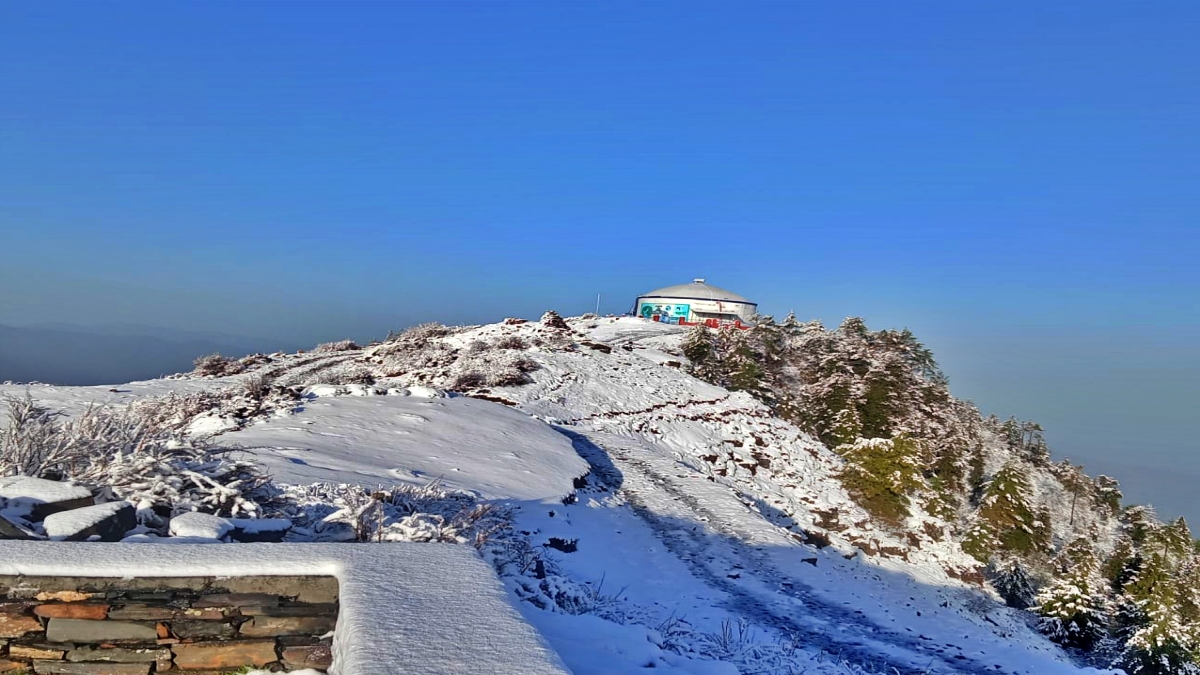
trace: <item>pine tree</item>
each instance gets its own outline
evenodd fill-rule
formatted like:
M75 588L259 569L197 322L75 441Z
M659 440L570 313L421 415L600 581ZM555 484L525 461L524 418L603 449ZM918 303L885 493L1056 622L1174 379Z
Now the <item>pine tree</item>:
M1043 512L1035 513L1030 496L1031 490L1028 476L1022 465L1011 463L1001 469L984 488L977 517L988 524L998 541L998 550L1027 554L1048 549L1050 541L1049 515Z
M924 486L921 476L918 458L918 445L915 440L904 437L889 439L859 439L849 444L840 446L835 450L847 460L840 473L842 483L856 502L875 517L890 525L898 525L910 515L910 497Z
M1182 616L1183 603L1178 600L1179 579L1174 576L1169 552L1147 550L1143 565L1124 587L1121 598L1121 606L1115 632L1125 643L1115 664L1133 675L1181 675L1199 672L1197 659L1200 648L1200 629ZM1147 533L1146 544L1156 544L1153 533Z
M789 311L781 326L789 332L793 332L801 326L795 315L794 311Z
M713 343L709 329L702 325L698 325L691 328L681 344L682 353L691 363L693 368L697 368L711 357L712 353Z
M1008 606L1020 609L1025 609L1034 605L1037 597L1037 592L1035 584L1024 564L1018 558L1009 558L989 566L990 579L992 584Z
M1197 657L1200 650L1200 632L1195 624L1186 623L1180 614L1176 586L1168 571L1168 562L1165 555L1153 554L1135 579L1127 585L1123 601L1126 608L1126 624L1122 632L1127 635L1124 648L1115 665L1123 668L1132 675L1184 675L1199 672Z
M1067 647L1090 651L1107 633L1110 621L1109 604L1104 580L1099 573L1099 564L1089 542L1077 541L1065 552L1067 563L1060 557L1059 566L1070 565L1063 576L1056 579L1037 596L1037 613L1041 616L1040 629L1051 639Z
M736 329L721 329L730 331L728 338L728 355L724 361L726 385L731 391L745 391L760 398L766 397L762 387L764 370L760 363L761 356L754 348L748 331L740 330Z

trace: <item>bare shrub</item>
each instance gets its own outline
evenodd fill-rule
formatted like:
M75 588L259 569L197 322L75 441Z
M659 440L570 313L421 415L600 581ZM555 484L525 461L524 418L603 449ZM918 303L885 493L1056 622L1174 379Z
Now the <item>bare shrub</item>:
M481 544L506 521L506 513L489 504L482 504L472 495L442 488L437 480L422 486L403 485L369 490L353 485L323 483L300 487L286 487L284 498L276 502L274 515L292 519L298 532L316 541L345 541L378 542L409 541Z
M352 340L348 339L343 340L323 343L313 349L313 353L330 353L361 350L360 346Z
M527 347L526 342L519 336L512 335L510 336L506 336L498 340L494 346L497 348L502 349L521 350Z
M487 379L484 374L477 371L465 371L457 374L449 381L448 386L450 389L458 391L466 391L487 386Z
M508 352L491 355L485 358L468 355L457 360L452 367L450 378L443 385L450 389L461 391L486 387L513 386L530 383L529 373L539 368L538 364L526 355Z
M487 351L493 347L483 340L472 340L467 346L465 351L470 354L479 354Z
M239 360L223 356L218 353L199 357L194 362L194 373L202 376L215 377L238 374L245 369Z
M238 392L234 387L221 390L192 392L184 394L172 392L164 396L138 399L129 404L127 410L151 428L160 429L176 434L181 434L194 418L202 414L221 409L231 402Z
M179 435L179 408L189 401L181 396L168 402L147 402L122 408L91 406L71 419L39 405L28 395L23 398L7 397L11 424L0 432L0 473L71 480L99 492L103 498L125 500L175 513L197 510L231 516L259 514L258 501L269 479L255 463L230 457L230 451Z
M426 340L448 336L454 331L449 327L436 322L428 322L411 327L400 333L395 339L413 341Z
M426 342L422 344L400 343L393 344L383 355L380 363L382 374L386 377L394 377L410 373L417 373L435 371L449 367L458 357L456 352L440 342Z
M243 393L249 398L255 401L262 401L269 394L272 385L274 381L274 377L261 373L254 373L242 380L241 385Z

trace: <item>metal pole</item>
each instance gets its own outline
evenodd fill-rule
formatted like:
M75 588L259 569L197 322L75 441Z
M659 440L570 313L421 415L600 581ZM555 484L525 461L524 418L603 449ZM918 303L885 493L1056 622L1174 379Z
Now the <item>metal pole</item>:
M596 307L595 314L599 315L600 309L601 298L601 294L598 293L597 296Z

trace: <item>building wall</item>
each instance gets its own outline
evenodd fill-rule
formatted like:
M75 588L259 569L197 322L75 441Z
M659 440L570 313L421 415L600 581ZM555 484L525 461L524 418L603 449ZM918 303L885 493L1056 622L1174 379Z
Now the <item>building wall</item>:
M756 305L733 302L722 302L682 298L640 297L636 310L637 315L650 319L656 314L672 323L677 323L681 317L690 324L712 316L725 315L748 321L756 309Z

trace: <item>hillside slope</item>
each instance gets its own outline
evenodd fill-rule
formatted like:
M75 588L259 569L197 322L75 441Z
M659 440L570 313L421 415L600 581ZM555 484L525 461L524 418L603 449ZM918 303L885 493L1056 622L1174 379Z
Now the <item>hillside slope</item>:
M681 673L1020 673L1032 675L1089 672L1033 628L1031 614L1007 607L984 578L982 562L961 547L971 510L913 509L899 526L882 521L860 504L842 476L848 460L786 416L760 391L735 391L694 377L684 356L687 331L637 319L558 319L554 315L539 323L514 321L472 328L418 327L372 347L330 346L312 353L261 356L228 363L227 376L188 375L113 388L31 387L29 393L49 406L78 412L88 400L116 404L163 393L234 392L188 420L193 432L218 433L219 442L237 444L270 468L279 482L425 485L431 478L510 509L512 526L481 546L523 610L576 673L676 672ZM1121 528L1117 520L1081 510L1067 527L1054 519L1052 537L1067 541L1081 527L1114 548ZM992 478L1010 464L1014 450L987 425L979 428L980 472ZM1069 500L1050 468L1033 474L1031 489L1038 508L1067 509ZM287 387L304 388L301 399L289 399ZM26 388L6 386L0 392L23 393Z

